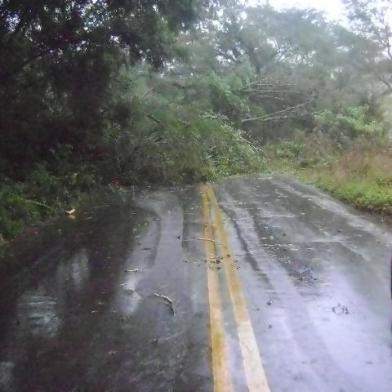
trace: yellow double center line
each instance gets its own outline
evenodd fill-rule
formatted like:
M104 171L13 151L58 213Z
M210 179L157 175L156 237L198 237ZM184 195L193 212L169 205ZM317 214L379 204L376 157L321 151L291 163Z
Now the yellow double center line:
M243 291L239 274L230 249L228 237L224 227L222 216L216 197L211 186L205 185L202 189L203 230L205 249L208 260L217 258L219 250L223 258L223 263L227 285L235 319L238 337L248 389L249 391L266 392L270 391L262 362ZM210 331L212 366L215 392L229 392L233 390L232 380L230 376L229 359L230 352L225 341L225 332L223 322L223 312L218 275L216 270L208 268L207 272L210 315Z

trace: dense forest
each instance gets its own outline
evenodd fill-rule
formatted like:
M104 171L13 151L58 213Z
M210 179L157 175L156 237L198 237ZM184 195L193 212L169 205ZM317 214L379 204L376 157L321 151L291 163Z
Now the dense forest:
M38 0L32 1L0 0L0 134L0 230L2 243L12 239L27 226L71 208L98 188L148 184L176 184L213 180L226 175L258 172L285 171L310 179L337 196L358 206L386 212L392 207L392 155L389 146L389 105L392 92L392 28L388 14L389 1L345 0L348 22L343 26L330 21L317 11L293 9L278 11L268 4L250 7L235 1L215 0Z

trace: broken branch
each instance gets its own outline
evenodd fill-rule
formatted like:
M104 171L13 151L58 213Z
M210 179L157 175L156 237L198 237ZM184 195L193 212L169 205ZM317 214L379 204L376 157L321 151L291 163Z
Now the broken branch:
M175 311L174 307L173 300L172 300L167 296L156 293L154 293L154 297L155 296L163 300L166 305L168 305L173 314L174 315L175 315Z

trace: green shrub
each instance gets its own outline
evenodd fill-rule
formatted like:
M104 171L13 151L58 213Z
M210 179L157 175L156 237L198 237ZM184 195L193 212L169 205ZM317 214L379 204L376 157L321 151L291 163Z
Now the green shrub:
M343 108L340 112L336 113L329 110L325 110L315 115L316 127L323 132L330 134L333 139L340 140L344 137L352 139L362 136L369 136L373 137L377 136L381 136L385 134L385 126L381 118L379 118L372 113L368 105L361 106Z
M50 172L43 164L36 166L26 180L22 182L15 182L8 179L4 179L0 187L0 237L3 241L11 239L17 235L27 226L34 225L48 218L77 204L82 197L96 187L97 183L93 174L88 171L86 167L80 166L75 166L70 174L55 174ZM78 168L78 172L74 169Z

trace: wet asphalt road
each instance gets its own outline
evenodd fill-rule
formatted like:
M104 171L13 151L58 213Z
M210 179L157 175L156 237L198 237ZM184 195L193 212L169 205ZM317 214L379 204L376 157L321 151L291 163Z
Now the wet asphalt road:
M392 230L369 217L344 206L318 191L289 179L260 177L238 177L225 180L213 186L152 190L124 193L125 202L97 210L95 215L78 217L66 234L59 224L52 241L34 250L34 258L19 248L16 253L20 259L26 258L26 267L19 272L2 278L0 306L0 391L287 391L392 391L392 351L390 273L389 261L392 244Z

